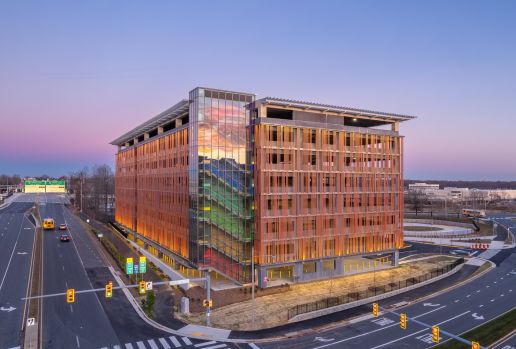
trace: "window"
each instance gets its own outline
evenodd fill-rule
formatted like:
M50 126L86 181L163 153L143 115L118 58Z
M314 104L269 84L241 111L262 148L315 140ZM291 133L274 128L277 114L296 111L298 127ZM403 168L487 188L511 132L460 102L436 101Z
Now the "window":
M311 130L311 143L315 144L316 142L316 130Z
M277 127L272 127L271 130L271 141L277 142L276 141L278 140L278 136Z

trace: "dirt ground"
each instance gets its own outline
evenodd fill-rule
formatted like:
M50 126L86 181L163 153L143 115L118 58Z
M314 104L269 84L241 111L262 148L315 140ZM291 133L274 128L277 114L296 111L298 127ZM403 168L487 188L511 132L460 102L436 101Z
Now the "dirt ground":
M286 291L268 295L263 295L255 299L254 306L251 300L245 300L212 310L212 322L214 326L234 330L251 330L278 326L284 324L288 321L288 309L294 306L354 292L364 291L375 283L380 286L425 274L433 269L443 267L455 260L451 257L439 256L435 258L404 264L397 268L370 273L344 277L336 279L291 285ZM193 313L188 316L178 316L188 323L205 324L205 317L203 313ZM252 320L253 313L255 318L255 327Z

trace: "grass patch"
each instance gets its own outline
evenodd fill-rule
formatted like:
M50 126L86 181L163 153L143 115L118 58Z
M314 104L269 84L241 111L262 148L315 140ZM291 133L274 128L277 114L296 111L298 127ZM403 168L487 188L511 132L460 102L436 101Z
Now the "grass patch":
M468 332L460 336L463 338L470 341L474 340L478 342L483 346L488 346L508 334L514 330L514 326L516 322L516 309L512 309L512 310L496 319L491 321L484 325ZM451 340L436 347L440 349L462 349L471 348L471 346L454 340Z
M429 226L404 226L403 229L405 231L439 231L443 230L442 228Z

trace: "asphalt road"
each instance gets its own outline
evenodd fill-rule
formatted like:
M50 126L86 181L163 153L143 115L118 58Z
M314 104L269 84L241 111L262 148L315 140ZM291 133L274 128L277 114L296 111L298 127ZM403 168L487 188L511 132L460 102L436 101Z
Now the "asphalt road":
M411 317L431 325L439 324L441 329L457 335L468 331L477 326L481 325L516 306L516 259L515 248L508 250L503 250L491 259L496 260L497 267L481 277L473 281L444 293L398 310L406 313L409 320L407 330L399 329L399 316L390 313L382 314L377 318L369 317L355 323L312 334L268 344L261 344L261 348L310 348L314 349L331 348L427 348L432 346L431 338L429 329L410 321ZM380 307L390 304L389 300L379 301ZM442 340L448 339L445 335L441 334Z
M33 206L29 203L13 203L0 211L0 348L8 348L19 347L21 343L21 331L23 323L23 315L25 302L20 299L26 296L34 235L34 226L25 216L25 212Z
M146 349L194 348L211 349L238 348L257 348L244 344L232 344L171 335L142 321L121 291L115 290L112 298L106 299L103 292L82 294L76 294L74 304L68 304L64 296L43 299L43 348L61 348L70 349L77 348L108 349ZM63 204L61 198L47 194L45 199L40 198L40 210L42 218L49 217L54 218L57 226L61 223L66 223L72 239L69 243L61 242L58 238L61 233L57 230L44 232L44 276L43 280L44 294L48 294L65 292L68 287L80 290L104 287L107 282L114 279L93 241L93 236L83 228L78 219Z

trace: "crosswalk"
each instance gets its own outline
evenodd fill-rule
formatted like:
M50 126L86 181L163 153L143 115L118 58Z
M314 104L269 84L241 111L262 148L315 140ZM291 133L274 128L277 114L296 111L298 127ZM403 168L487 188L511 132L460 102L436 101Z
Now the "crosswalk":
M150 339L149 339L132 342L121 345L105 346L99 349L173 349L177 348L206 349L229 349L233 347L229 345L231 344L214 341L202 341L194 340L194 343L189 337L172 336ZM251 349L260 349L258 346L252 343L248 343L247 346Z

